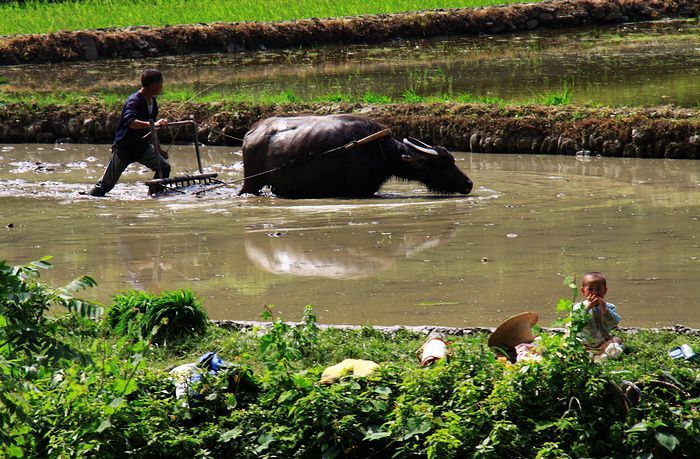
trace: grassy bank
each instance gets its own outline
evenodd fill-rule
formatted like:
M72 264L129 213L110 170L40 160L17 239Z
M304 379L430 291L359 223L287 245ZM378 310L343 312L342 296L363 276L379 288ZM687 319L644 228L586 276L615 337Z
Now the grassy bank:
M258 104L262 105L283 104L346 103L386 104L401 103L471 103L494 104L501 106L516 105L545 105L550 106L571 104L572 93L565 85L562 90L533 95L523 100L507 100L496 97L475 95L467 92L424 96L417 94L413 89L406 89L399 98L388 95L369 91L361 95L338 92L326 94L311 98L304 98L291 91L269 92L223 92L212 90L198 92L187 90L168 91L159 97L160 101L168 103L191 103ZM0 91L0 105L13 103L33 105L40 107L60 105L72 105L88 103L97 103L109 106L123 104L126 96L112 93L102 93L87 95L76 92L63 92L27 93L5 92Z
M277 2L273 1L229 0L214 2L199 0L169 0L117 2L106 0L90 0L58 2L49 2L40 0L0 5L0 35L55 32L61 30L75 30L138 25L159 26L178 24L192 24L216 22L261 21L272 21L349 16L354 15L404 12L430 9L475 7L531 2L534 0L384 0L378 3L365 0L333 1L320 2L308 0Z
M0 456L88 456L115 457L129 454L144 457L433 457L599 457L614 454L619 457L688 456L700 446L700 415L695 408L700 394L700 370L694 361L672 360L665 354L671 347L686 342L698 349L699 338L665 333L643 332L622 336L629 348L620 360L593 364L575 338L543 335L544 359L541 363L503 364L485 345L485 336L449 338L452 356L426 368L419 367L414 352L426 337L401 331L385 336L368 327L356 331L318 330L312 310L307 308L302 326L292 327L267 313L271 326L253 333L229 332L214 327L185 334L161 333L192 322L175 320L178 309L171 301L165 320L153 322L153 306L161 300L133 292L115 297L115 305L133 326L109 326L119 321L93 321L100 309L74 299L73 294L92 283L87 277L59 290L39 283L38 270L48 265L46 260L15 269L0 262L0 375L3 385L0 400ZM166 371L174 365L195 361L204 351L216 351L230 366L216 375L204 374L185 400L176 400ZM369 378L344 377L331 386L318 383L323 368L347 358L370 359L380 366ZM626 398L619 389L624 380L635 381L643 396ZM49 306L69 309L69 314L52 320L45 314ZM563 299L558 307L566 319L572 301ZM180 300L194 307L194 299L180 294ZM155 325L152 332L144 335L143 324Z

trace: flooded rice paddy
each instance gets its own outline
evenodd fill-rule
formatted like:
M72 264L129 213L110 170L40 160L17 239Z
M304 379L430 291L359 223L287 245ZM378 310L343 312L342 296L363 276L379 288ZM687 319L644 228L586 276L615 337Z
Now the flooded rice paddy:
M0 256L15 265L52 254L57 268L45 275L54 286L83 274L93 275L100 285L85 295L108 304L110 295L129 288L156 290L189 287L200 297L213 319L257 319L264 305L270 304L286 318L297 319L306 304L313 304L322 323L386 324L495 325L508 316L526 309L540 312L544 326L552 322L556 300L570 292L561 284L566 273L600 270L609 275L609 300L617 304L626 325L700 325L699 285L700 245L697 234L700 211L700 162L692 161L455 153L458 165L476 182L472 196L445 197L430 195L417 183L390 182L374 200L283 200L271 196L237 197L237 185L208 193L203 198L182 194L150 199L143 183L151 174L133 164L108 198L99 199L78 194L91 188L109 157L105 145L2 145L0 149ZM214 146L203 151L206 171L218 172L223 180L235 180L243 174L238 150ZM170 151L174 174L182 174L197 168L191 146L177 146Z
M332 94L343 94L361 98L367 91L399 98L408 89L422 96L469 93L481 97L496 97L508 100L536 100L545 93L562 91L565 85L572 93L574 102L610 105L641 105L672 104L695 107L700 101L700 30L697 20L642 23L562 31L538 31L526 34L397 41L386 45L360 45L307 49L247 52L224 55L179 56L166 58L49 65L29 65L1 68L0 74L4 89L14 91L74 91L89 94L104 91L126 94L133 92L141 71L144 67L157 67L165 72L167 91L179 91L258 94L276 94L286 91L305 99Z

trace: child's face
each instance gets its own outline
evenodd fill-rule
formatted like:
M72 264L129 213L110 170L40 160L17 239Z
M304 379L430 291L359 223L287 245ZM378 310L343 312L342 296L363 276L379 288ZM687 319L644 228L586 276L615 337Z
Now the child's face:
M604 298L607 292L607 288L603 282L599 281L591 281L585 282L581 289L581 291L584 297L589 298L590 296L594 296L600 298Z

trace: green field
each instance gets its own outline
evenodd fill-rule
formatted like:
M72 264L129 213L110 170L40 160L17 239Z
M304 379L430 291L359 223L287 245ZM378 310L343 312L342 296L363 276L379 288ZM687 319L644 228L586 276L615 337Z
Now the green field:
M0 35L55 32L61 30L73 30L140 25L157 26L183 24L208 23L218 21L228 22L249 21L277 21L316 17L321 18L368 14L401 12L443 8L461 8L532 2L525 0L385 0L378 2L363 0L349 0L319 1L309 0L287 1L255 0L226 0L215 2L203 0L156 0L152 1L138 0L123 2L107 0L87 0L50 3L43 1L29 1L23 4L12 3L0 5Z

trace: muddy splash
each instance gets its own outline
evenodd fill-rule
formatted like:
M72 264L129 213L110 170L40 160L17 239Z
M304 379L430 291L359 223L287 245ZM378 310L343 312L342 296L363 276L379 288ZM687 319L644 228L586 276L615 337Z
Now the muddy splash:
M526 106L502 107L480 104L400 104L378 105L354 104L301 104L279 105L225 104L190 104L183 105L163 105L162 112L171 119L184 119L192 115L199 124L198 137L211 145L237 145L252 124L262 118L270 116L290 116L302 114L325 114L352 113L373 118L390 127L396 137L414 136L428 142L461 151L529 154L593 155L654 158L675 158L696 159L700 153L700 110L667 107L625 109L591 108L574 106L556 107ZM0 142L75 143L107 143L112 141L120 108L100 105L60 106L39 107L26 105L9 104L0 108ZM172 128L162 133L161 142L171 142L177 133L176 141L192 141L192 134Z
M249 49L288 48L324 44L373 43L416 37L509 33L545 28L558 28L597 24L610 24L684 16L688 17L700 15L700 4L694 0L567 0L559 1L480 8L437 10L419 12L277 22L216 23L207 25L186 25L154 28L144 27L66 32L9 37L0 41L0 65L143 57L211 52L231 53Z

